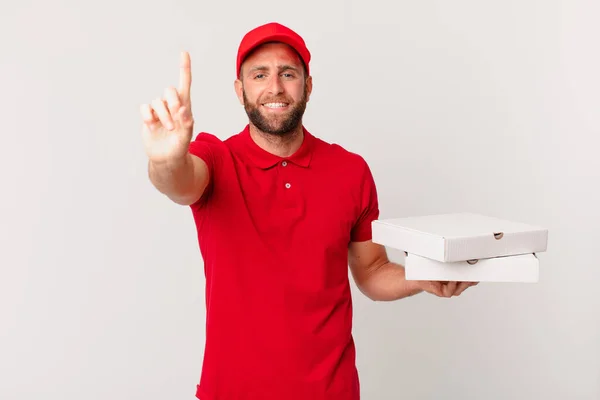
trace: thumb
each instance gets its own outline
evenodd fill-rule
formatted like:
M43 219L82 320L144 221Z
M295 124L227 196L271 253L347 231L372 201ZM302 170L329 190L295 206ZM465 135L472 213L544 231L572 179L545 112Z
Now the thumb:
M191 129L193 126L194 122L193 117L191 113L191 109L187 106L182 106L178 111L178 119L182 127L186 129Z

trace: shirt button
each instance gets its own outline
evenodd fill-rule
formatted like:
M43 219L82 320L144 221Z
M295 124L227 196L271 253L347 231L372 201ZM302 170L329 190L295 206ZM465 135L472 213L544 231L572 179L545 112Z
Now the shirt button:
M287 162L285 161L283 161L282 164L282 166L285 166L283 167L287 166Z
M289 189L291 186L291 184L290 183L286 183L285 186L285 187Z

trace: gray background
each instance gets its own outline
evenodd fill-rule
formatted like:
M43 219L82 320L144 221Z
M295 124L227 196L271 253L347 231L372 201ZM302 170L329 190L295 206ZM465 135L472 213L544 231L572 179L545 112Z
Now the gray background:
M314 91L304 123L315 135L361 153L370 163L378 186L383 218L468 210L539 225L550 229L549 251L541 255L540 284L482 284L451 300L424 295L392 303L373 303L355 291L355 332L363 393L365 400L430 399L600 399L600 271L596 257L600 236L598 135L600 131L600 54L598 50L600 2L590 1L314 1L292 2L113 1L99 2L30 0L0 6L2 115L0 224L0 399L39 399L192 399L200 371L204 339L204 278L191 212L160 195L148 182L138 106L162 94L166 85L177 85L179 51L190 51L193 71L192 99L197 131L210 131L223 139L241 130L247 119L233 91L236 48L243 33L257 25L276 19L303 34L313 54Z

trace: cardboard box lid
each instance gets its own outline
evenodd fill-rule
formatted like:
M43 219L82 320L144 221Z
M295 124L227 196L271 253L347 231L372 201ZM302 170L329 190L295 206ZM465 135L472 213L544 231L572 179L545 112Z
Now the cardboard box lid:
M523 223L496 218L473 213L452 213L378 220L372 222L373 242L420 256L443 262L449 262L543 252L547 250L548 230L544 228Z
M410 253L406 258L405 262L406 280L413 280L475 282L534 283L539 282L539 260L535 255L530 254L483 259L472 262L465 261L449 262L441 262L418 256Z

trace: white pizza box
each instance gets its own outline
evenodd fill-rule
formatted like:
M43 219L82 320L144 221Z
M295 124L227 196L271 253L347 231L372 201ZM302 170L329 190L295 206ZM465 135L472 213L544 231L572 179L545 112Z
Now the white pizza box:
M419 256L442 262L451 262L545 252L547 248L548 230L544 228L523 223L472 213L463 212L376 220L372 222L372 241L379 244Z
M539 279L539 260L535 254L529 254L481 259L469 261L442 262L408 253L405 259L405 275L407 280L440 281L489 282L516 283L537 283Z

